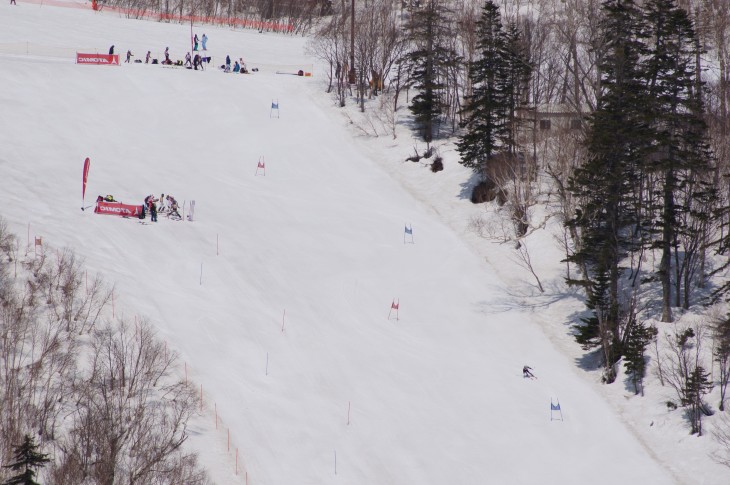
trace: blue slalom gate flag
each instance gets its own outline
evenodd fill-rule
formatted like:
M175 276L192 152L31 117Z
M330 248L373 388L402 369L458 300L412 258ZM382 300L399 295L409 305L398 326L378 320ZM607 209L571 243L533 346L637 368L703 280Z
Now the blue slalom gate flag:
M558 399L554 404L552 399L551 398L550 411L550 417L551 421L555 419L555 420L559 420L562 421L563 419L562 412L560 404ZM554 413L557 414L557 418L553 416Z
M270 117L270 119L273 115L273 111L276 110L277 112L277 118L279 117L279 113L280 111L279 106L278 99L276 100L272 100L271 104Z
M409 234L411 235L413 234L412 230L413 229L407 226L405 226L405 234Z

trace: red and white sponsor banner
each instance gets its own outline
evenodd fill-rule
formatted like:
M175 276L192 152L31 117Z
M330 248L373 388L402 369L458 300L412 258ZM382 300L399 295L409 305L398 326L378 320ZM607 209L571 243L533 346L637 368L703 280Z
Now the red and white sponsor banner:
M138 217L142 214L143 206L141 205L132 205L119 202L114 202L98 201L96 204L95 213L103 214L107 214L128 217Z
M116 55L100 54L92 54L78 53L77 51L76 63L79 64L104 65L119 65L119 56L115 54Z

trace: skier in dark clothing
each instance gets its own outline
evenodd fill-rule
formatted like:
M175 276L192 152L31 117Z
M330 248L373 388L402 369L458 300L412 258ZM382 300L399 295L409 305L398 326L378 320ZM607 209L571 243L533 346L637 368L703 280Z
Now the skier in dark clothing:
M112 45L109 50L109 55L113 55L114 53L114 47L116 46Z
M531 367L525 365L524 367L523 365L523 377L526 378L535 378L531 371L532 370Z

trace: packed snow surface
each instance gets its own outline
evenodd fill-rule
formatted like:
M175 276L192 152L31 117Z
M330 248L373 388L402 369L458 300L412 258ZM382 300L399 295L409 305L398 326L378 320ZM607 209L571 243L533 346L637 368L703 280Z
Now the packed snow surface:
M465 196L469 173L447 152L445 171L435 175L421 165L403 162L416 142L402 125L398 136L365 137L346 121L326 91L326 72L307 52L305 38L194 25L194 33L207 35L212 62L204 72L131 62L116 66L77 65L74 52L106 53L112 43L123 62L127 49L141 60L149 49L159 59L166 46L177 60L189 49L191 26L127 19L116 13L19 2L18 6L0 4L0 211L25 246L41 236L45 252L69 246L86 260L87 269L115 286L115 316L148 318L169 346L180 353L181 370L204 393L205 409L192 428L189 445L200 452L216 483L289 484L623 484L728 483L727 469L714 465L686 469L672 447L662 456L653 455L592 378L543 329L549 323L568 330L561 307L547 306L536 312L520 304L532 278L499 249L483 252L464 228L474 208ZM194 221L171 221L161 214L157 223L93 214L95 196L110 194L122 202L140 204L147 194L173 194L188 212L191 199L196 201ZM218 68L227 54L261 70L250 75L224 74ZM88 156L92 167L82 212L82 166ZM548 236L534 254L560 258ZM538 380L522 379L524 364L532 366ZM313 77L288 75L313 66Z

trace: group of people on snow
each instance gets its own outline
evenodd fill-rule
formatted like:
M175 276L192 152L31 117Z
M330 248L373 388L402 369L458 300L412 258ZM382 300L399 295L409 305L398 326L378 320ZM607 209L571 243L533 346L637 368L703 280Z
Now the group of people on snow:
M185 62L184 66L188 68L192 68L197 71L199 67L202 70L204 70L204 62L209 62L211 57L203 57L196 53L194 57L191 57L191 54L188 52L185 57Z
M179 220L183 218L182 217L179 212L179 207L178 203L174 197L163 193L158 200L153 194L148 195L144 200L142 219L145 217L146 212L149 212L151 222L157 222L157 217L158 213L165 213L167 217Z
M204 32L201 39L200 39L203 51L204 51L208 50L206 46L208 38L206 34ZM197 32L194 36L194 44L193 51L198 51L199 38L198 37Z
M157 64L183 66L190 69L199 70L204 70L204 63L211 63L212 57L199 54L199 43L202 47L202 51L207 51L207 45L208 37L204 33L200 39L196 33L193 39L193 50L195 53L186 52L184 64L181 60L174 61L171 59L169 47L166 47L164 51L164 58L161 62L157 59L152 57L151 51L147 51L144 62L146 64ZM227 73L231 72L236 73L248 74L249 70L241 57L232 64L230 55L227 54L225 64L220 66L221 70ZM129 49L126 54L125 63L130 63L134 55ZM109 54L113 55L116 47L112 45L109 50ZM133 61L136 63L143 63L141 59ZM259 70L254 68L250 72Z
M231 60L230 55L227 55L225 64L221 66L222 70L227 73L233 72L234 73L239 73L246 74L249 72L243 59L241 58L235 62L233 67L231 67Z
M148 50L145 56L144 64L153 64L172 65L183 66L183 61L179 60L173 61L170 54L170 48L166 47L163 54L165 58L161 61L152 57L152 52ZM187 53L185 59L185 66L197 69L199 66L202 70L204 62L209 62L213 59L208 56L201 56L200 54L196 53L193 59L190 53ZM126 54L125 63L131 63L134 55L129 49ZM205 42L207 42L207 36L203 33L203 50L206 50ZM113 44L109 49L109 55L114 55L115 47ZM142 59L134 60L134 63L143 63ZM197 44L194 50L197 51Z

